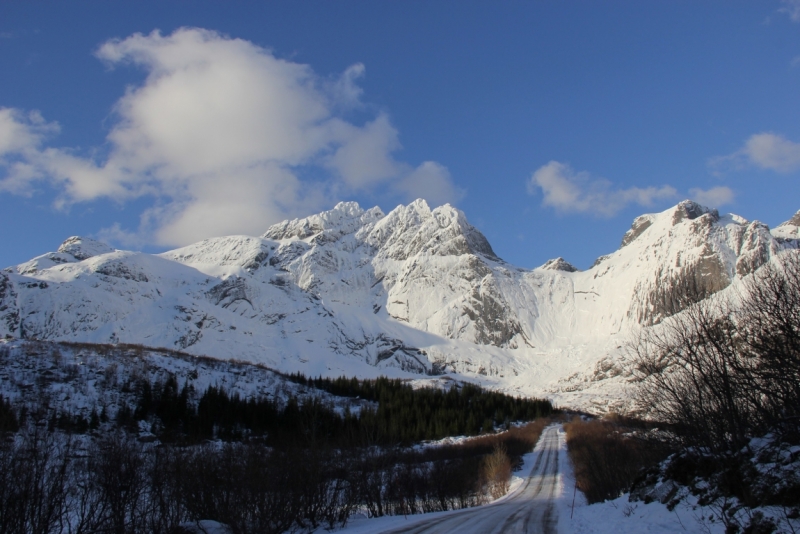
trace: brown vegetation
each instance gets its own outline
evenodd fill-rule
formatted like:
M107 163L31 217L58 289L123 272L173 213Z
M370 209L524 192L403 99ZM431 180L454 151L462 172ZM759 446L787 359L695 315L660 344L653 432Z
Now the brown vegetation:
M482 479L486 485L492 498L496 499L506 494L509 488L509 481L511 474L511 462L506 452L505 446L500 442L496 444L492 453L484 457L482 464Z

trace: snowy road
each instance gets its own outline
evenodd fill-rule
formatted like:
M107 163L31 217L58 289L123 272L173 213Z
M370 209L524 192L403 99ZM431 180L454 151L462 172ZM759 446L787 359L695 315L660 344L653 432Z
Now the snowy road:
M530 473L519 490L509 497L494 504L464 510L460 512L405 527L383 531L387 534L439 534L452 533L467 534L512 533L532 533L553 534L557 533L558 513L555 501L559 491L559 445L558 426L552 426L545 429L541 437L541 451Z

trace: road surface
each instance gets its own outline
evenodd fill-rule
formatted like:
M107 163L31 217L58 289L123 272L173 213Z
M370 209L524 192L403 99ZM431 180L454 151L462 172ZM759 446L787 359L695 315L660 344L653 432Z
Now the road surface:
M537 459L529 475L523 483L522 488L506 499L493 504L467 509L445 516L386 531L386 534L443 534L447 533L470 534L514 534L518 533L557 534L558 512L554 501L558 491L559 459L559 447L558 426L552 426L545 429L540 439L542 445Z

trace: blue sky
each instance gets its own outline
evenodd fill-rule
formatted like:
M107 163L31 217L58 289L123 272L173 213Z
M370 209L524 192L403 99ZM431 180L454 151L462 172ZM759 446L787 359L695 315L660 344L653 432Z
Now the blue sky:
M514 264L533 268L558 255L586 269L598 255L614 251L635 215L663 210L687 197L773 226L789 218L800 206L800 1L586 1L556 2L405 1L401 2L0 2L0 265L11 265L56 248L69 235L97 236L121 248L158 251L214 235L262 232L271 222L328 209L340 200L356 200L365 207L379 205L386 211L421 195L434 205L450 201L484 232L500 256Z

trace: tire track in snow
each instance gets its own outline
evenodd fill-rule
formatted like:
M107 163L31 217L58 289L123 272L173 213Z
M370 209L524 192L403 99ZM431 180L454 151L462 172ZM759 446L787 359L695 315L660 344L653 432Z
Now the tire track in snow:
M559 473L559 457L558 426L551 426L544 430L540 439L542 446L531 472L526 479L522 488L509 498L494 504L463 510L447 516L421 522L410 526L388 530L385 534L443 534L456 532L466 534L553 534L557 533L558 515L554 502L557 493Z

